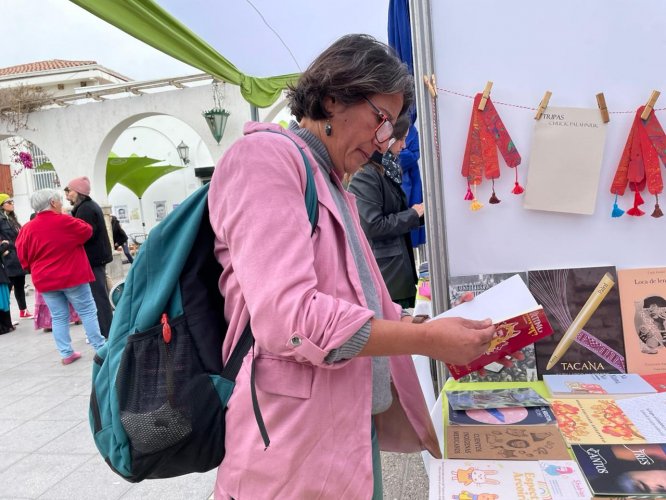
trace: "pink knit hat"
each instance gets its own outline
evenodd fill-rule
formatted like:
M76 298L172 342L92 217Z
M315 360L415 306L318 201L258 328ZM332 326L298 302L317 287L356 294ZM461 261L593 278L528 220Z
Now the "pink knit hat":
M83 176L72 179L67 185L67 188L78 193L82 195L89 196L91 189L89 177Z

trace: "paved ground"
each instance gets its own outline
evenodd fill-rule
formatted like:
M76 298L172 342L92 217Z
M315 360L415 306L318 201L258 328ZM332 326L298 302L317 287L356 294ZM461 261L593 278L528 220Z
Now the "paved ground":
M0 499L76 500L80 499L203 500L210 498L215 480L215 471L172 479L151 481L135 484L128 483L112 472L99 456L93 442L88 422L88 407L93 350L86 344L82 326L72 326L73 345L84 357L70 366L62 366L50 333L34 330L32 320L23 319L15 332L0 336ZM385 453L383 457L385 499L427 499L427 478L420 454L408 455ZM28 300L30 309L35 296L29 293ZM18 318L18 310L12 310L12 317Z

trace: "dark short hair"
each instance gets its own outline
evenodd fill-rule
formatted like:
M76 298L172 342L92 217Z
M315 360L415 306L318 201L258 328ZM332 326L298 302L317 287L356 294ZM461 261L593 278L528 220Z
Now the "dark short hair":
M408 133L411 122L410 113L406 112L400 115L393 126L393 133L392 137L399 140L404 138Z
M287 95L288 102L292 113L299 121L304 117L316 120L328 119L329 115L323 105L323 99L329 96L346 105L351 105L361 101L364 97L376 94L403 94L403 106L399 115L404 114L412 105L414 101L413 78L407 67L395 54L392 48L368 35L360 34L353 34L341 37L317 57L300 77L295 85L290 85Z

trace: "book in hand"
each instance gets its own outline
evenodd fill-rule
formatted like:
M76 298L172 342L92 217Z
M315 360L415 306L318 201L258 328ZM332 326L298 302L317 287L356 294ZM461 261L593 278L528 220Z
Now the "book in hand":
M523 348L528 345L532 344L536 341L552 334L553 330L541 306L534 309L494 322L496 331L486 351L479 357L469 363L462 365L447 363L446 365L452 377L457 380L463 376L480 369L492 362L496 361Z
M447 428L446 437L446 457L452 459L488 459L511 460L537 460L546 459L565 460L570 458L567 446L556 426L534 426L504 425L502 426L455 426Z
M662 497L666 490L666 444L649 444L599 445L582 444L572 446L572 450L589 485L595 495L649 495Z
M497 362L493 362L485 366L485 375L478 372L473 372L461 378L460 382L475 382L479 381L490 382L529 382L537 380L536 360L534 350L534 346L531 344L521 349L524 359L520 360L514 359L512 365L507 367ZM502 282L517 275L521 278L523 282L527 284L527 272L519 273L491 273L451 277L448 281L450 305L453 307L458 304L465 293L471 292L476 296Z
M518 407L454 410L449 404L448 423L451 426L486 425L490 426L499 425L552 425L556 424L555 416L548 406Z
M556 416L558 426L565 440L570 444L627 444L646 443L645 439L628 416L624 413L615 400L611 399L552 399L551 408Z
M645 374L662 373L666 372L666 267L631 269L618 269L618 280L619 292L627 367L627 372L632 373Z
M542 379L552 398L609 398L618 399L656 393L656 389L637 374L567 374L551 375L545 374Z

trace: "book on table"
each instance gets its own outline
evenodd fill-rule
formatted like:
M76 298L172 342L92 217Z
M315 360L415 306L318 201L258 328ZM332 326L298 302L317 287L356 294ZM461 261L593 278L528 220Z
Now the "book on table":
M543 305L545 313L554 329L554 334L535 342L535 349L539 379L545 374L576 373L626 373L624 343L618 290L618 286L613 286L579 333L574 342L550 370L545 369L556 347L603 277L608 272L615 280L616 272L614 266L573 268L528 271L528 286L535 298Z
M657 393L654 394L617 401L617 405L632 422L638 431L645 439L649 443L666 443L666 393Z
M583 474L595 495L652 495L663 499L666 492L666 444L616 444L612 445L584 444L572 446L572 450Z
M446 457L450 459L483 459L516 460L535 460L546 459L565 460L570 458L567 446L556 426L548 425L535 425L531 426L513 425L492 426L487 424L476 426L448 426L446 433Z
M514 500L518 499L543 500L563 500L590 499L591 493L576 462L569 460L538 460L526 461L449 459L445 460L430 460L430 479L429 500Z
M619 293L628 373L649 374L662 373L666 372L666 267L635 269L618 269L618 277Z
M543 376L543 381L552 398L558 399L571 397L576 399L587 398L611 398L618 399L656 393L656 389L638 374L594 374L561 374L551 375L547 374Z
M630 401L629 399L617 401L610 399L552 399L551 408L556 417L558 427L568 444L630 444L645 443L646 441L632 421L617 404L621 401Z
M516 407L492 408L456 410L449 405L448 418L448 426L486 425L490 426L501 425L556 425L556 418L548 406Z
M545 406L549 404L547 400L536 392L533 388L526 387L521 388L505 389L471 390L446 390L445 392L449 406L455 410L484 409L493 409L514 407Z
M437 316L436 318L457 317L479 320L491 318L496 327L496 332L486 352L471 362L465 365L449 363L446 365L452 376L457 379L519 350L552 333L552 329L541 307L537 303L522 279L517 274L480 294L473 301L465 302Z
M525 359L519 360L514 360L511 366L506 367L496 361L485 366L485 375L478 372L472 372L460 378L460 382L475 382L479 381L488 382L529 382L537 380L536 362L533 343L520 349ZM517 273L491 273L449 277L448 283L450 304L451 308L458 304L465 293L470 292L476 296L502 282L517 275L521 278L523 282L527 284L527 272Z

